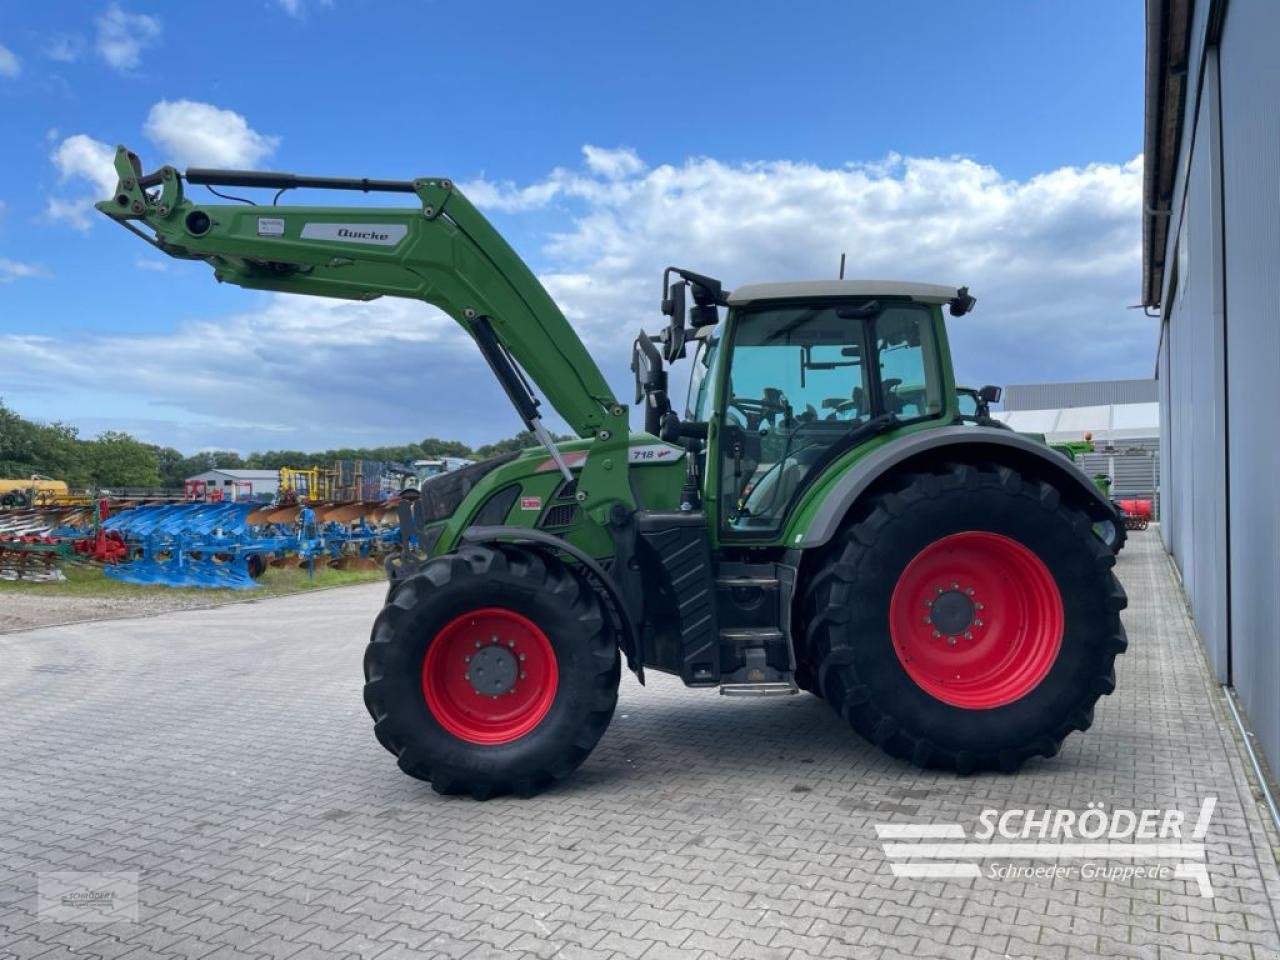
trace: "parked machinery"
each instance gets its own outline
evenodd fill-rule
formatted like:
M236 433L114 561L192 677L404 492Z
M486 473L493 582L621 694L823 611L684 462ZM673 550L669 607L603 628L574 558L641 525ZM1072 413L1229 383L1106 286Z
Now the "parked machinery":
M611 721L623 658L641 681L652 668L728 695L767 696L811 690L857 730L895 757L950 770L1015 769L1030 757L1054 755L1067 734L1090 726L1094 701L1114 688L1113 659L1127 646L1119 612L1127 601L1092 525L1117 516L1100 492L1042 444L1010 431L960 421L943 315L964 316L976 303L965 288L900 282L817 281L743 286L731 292L713 278L673 266L662 277L663 330L637 336L631 360L646 430L636 433L590 353L528 267L448 178L387 181L165 168L145 176L135 155L118 150L118 188L98 208L176 258L205 260L219 280L255 289L367 300L384 294L422 299L448 312L472 338L539 447L430 478L402 509L408 546L390 566L391 587L365 655L365 697L378 738L405 771L444 792L531 794L568 775L590 752ZM183 183L284 190L303 187L401 193L416 200L410 208L203 204L184 197ZM693 387L683 417L667 394L667 368L693 349ZM580 439L557 444L543 426L535 384Z

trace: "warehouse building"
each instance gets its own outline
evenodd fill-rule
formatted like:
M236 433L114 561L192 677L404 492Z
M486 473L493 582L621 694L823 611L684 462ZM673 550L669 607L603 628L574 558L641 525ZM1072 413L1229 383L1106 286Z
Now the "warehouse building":
M224 500L251 498L260 500L274 498L279 486L279 473L273 470L221 469L214 468L201 473L187 479L187 484L202 482L206 485L206 489L211 492L216 489L222 490Z
M1079 454L1077 462L1088 476L1105 475L1111 480L1113 498L1150 500L1156 517L1159 509L1160 424L1157 381L1151 379L1094 381L1011 385L1004 388L1002 409L992 415L1020 433L1043 434L1049 443L1070 443L1092 437L1095 452Z
M1280 33L1280 4L1270 0L1147 0L1146 106L1142 300L1161 320L1157 365L1161 419L1162 537L1178 568L1195 621L1217 680L1232 686L1272 770L1280 770L1280 565L1277 556L1280 508L1276 391L1280 376L1280 112L1280 61L1274 49Z

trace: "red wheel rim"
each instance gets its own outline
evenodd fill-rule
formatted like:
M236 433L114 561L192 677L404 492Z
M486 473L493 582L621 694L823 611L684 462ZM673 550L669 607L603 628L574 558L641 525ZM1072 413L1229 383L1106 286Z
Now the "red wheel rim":
M1012 703L1032 691L1047 675L1060 652L1064 622L1061 594L1049 570L1035 554L1015 540L995 533L972 531L946 536L926 546L907 565L895 586L890 605L890 627L895 653L908 676L922 689L944 703L971 709L989 709Z
M455 618L439 631L429 644L422 668L422 684L425 700L436 721L454 737L477 744L499 744L511 742L529 733L542 721L553 703L559 683L556 656L545 633L528 618L502 607L481 608Z

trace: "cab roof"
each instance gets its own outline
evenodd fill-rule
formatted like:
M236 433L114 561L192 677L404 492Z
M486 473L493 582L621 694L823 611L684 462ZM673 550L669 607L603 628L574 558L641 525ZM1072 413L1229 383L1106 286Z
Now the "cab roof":
M946 304L958 295L956 286L895 281L873 280L816 280L753 284L746 285L733 290L727 298L730 306L737 306L769 300L802 299L829 297L851 298L881 296L909 297L919 302L931 304Z

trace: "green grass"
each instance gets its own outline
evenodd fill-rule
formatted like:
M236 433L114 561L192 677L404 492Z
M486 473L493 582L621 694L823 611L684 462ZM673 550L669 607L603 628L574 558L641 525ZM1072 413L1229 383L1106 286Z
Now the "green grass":
M336 570L318 566L312 578L306 570L293 566L277 568L269 567L257 582L258 589L237 590L222 588L183 588L125 583L105 576L100 568L71 563L63 566L66 581L41 583L0 580L0 592L19 592L32 594L100 598L125 598L157 595L199 598L211 601L258 598L303 592L310 590L382 580L385 576L384 571Z

